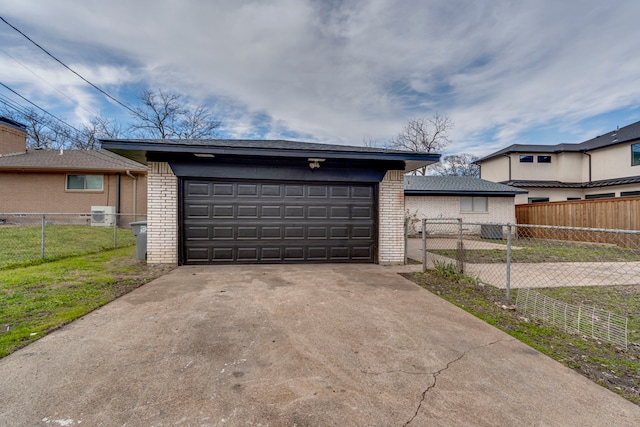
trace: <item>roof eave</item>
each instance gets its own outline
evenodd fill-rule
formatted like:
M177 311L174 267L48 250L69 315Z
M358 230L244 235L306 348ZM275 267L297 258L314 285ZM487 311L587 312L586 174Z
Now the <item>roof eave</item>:
M366 160L379 161L404 161L406 173L440 161L440 154L430 153L416 153L408 152L404 153L392 152L356 152L307 149L265 148L255 148L224 146L178 145L167 143L137 142L128 142L106 140L102 141L102 148L143 164L147 164L147 153L201 154L241 156L275 157L284 158L313 158Z
M481 191L466 191L444 190L404 190L405 195L422 196L475 196L498 197L513 197L518 194L526 194L529 192L524 190L518 191L503 192Z

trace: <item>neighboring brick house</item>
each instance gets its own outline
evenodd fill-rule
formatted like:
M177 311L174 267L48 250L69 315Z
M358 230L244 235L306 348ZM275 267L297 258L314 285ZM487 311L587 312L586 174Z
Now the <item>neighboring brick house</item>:
M148 263L207 264L232 263L296 263L347 262L393 264L404 262L404 204L403 173L437 162L439 154L307 143L291 141L218 140L102 140L103 148L149 165L147 248Z
M578 144L538 145L512 145L489 155L477 161L481 170L481 178L530 190L528 195L516 195L516 204L634 196L640 195L640 121Z
M425 218L433 219L438 218L455 219L460 218L466 223L516 223L514 198L518 195L527 193L527 191L473 177L445 176L404 176L405 212L410 221L410 225L414 232L418 232L420 225L419 220ZM471 233L479 232L480 226L466 225L465 231Z
M26 132L23 125L4 118L0 118L0 213L90 213L92 206L113 206L117 213L127 214L132 221L135 216L146 215L147 170L146 166L104 150L72 150L26 149Z

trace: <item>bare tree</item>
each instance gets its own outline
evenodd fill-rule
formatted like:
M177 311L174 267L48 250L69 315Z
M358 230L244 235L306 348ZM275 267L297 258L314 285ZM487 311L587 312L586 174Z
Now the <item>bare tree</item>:
M138 135L144 138L163 139L200 139L216 137L216 129L220 127L221 122L212 118L211 114L205 106L199 105L192 108L183 99L182 95L172 92L165 92L161 90L154 92L145 89L140 96L142 106L135 108L134 122L131 127Z
M94 150L100 149L100 145L99 138L118 138L122 133L122 125L118 122L100 115L90 120L89 124L85 124L81 125L79 131L76 136L73 148L79 149Z
M445 156L440 162L430 166L427 168L436 175L445 176L461 176L480 177L480 166L474 162L478 160L478 157L467 153L461 153L463 154Z
M390 141L390 146L394 148L420 152L436 152L442 150L450 141L448 133L453 127L453 122L448 116L435 113L431 118L419 117L410 119L399 134L395 138ZM420 169L415 172L422 175L426 175L426 167Z

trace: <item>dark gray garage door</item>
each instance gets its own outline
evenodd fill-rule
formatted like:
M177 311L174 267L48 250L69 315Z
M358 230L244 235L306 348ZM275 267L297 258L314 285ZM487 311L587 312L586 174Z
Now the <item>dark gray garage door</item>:
M307 183L233 181L182 179L181 259L184 264L208 264L230 262L258 263L301 262L374 262L375 257L376 221L375 184Z

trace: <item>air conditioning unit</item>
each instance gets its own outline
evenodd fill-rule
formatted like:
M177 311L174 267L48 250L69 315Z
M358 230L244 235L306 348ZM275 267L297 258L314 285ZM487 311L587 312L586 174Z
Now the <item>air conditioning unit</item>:
M113 227L116 220L115 210L115 206L91 206L91 225L94 226Z

